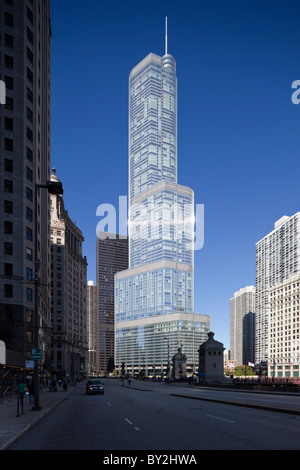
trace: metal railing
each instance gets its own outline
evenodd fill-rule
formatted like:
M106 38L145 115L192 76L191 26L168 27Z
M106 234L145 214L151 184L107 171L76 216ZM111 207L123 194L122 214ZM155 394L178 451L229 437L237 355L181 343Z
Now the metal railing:
M17 388L19 381L26 381L26 370L24 369L11 366L3 365L0 364L0 401L4 401L5 399L9 399L17 395Z

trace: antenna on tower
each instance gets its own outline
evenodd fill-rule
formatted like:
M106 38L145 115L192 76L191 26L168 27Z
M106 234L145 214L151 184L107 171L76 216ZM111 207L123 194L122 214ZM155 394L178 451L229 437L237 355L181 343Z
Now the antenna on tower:
M165 55L167 55L168 41L167 23L167 16L165 19Z

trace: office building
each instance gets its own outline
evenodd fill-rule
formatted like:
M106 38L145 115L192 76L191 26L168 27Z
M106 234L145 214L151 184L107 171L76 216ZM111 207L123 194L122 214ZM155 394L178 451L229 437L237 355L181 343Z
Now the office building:
M114 278L115 274L128 268L128 238L105 232L98 232L96 250L97 248L96 261L96 279L98 308L97 313L98 316L96 328L96 371L98 375L106 375L113 372L115 366L114 349L115 345L114 338L114 316L115 310L114 287Z
M236 360L230 359L230 351L226 350L225 349L223 354L224 364L224 369L226 372L227 370L229 374L233 374L236 367L238 365Z
M269 344L270 334L270 309L269 305L271 289L276 288L300 273L300 213L298 212L292 216L284 216L275 223L273 230L256 244L256 278L255 325L255 363L270 361L271 351L275 348ZM284 326L280 324L280 329Z
M88 353L87 301L87 259L83 257L82 250L84 239L82 232L70 218L65 208L62 196L58 195L51 195L51 209L50 213L51 223L51 315L52 338L51 373L58 378L66 378L72 380L79 380L87 375ZM59 182L54 169L50 181Z
M193 371L197 360L199 344L206 340L209 329L209 317L205 315L195 315L194 310L194 194L192 190L177 183L177 80L175 59L167 51L167 37L164 57L151 53L131 70L129 80L129 270L118 273L115 277L115 349L117 370L120 371L123 361L127 370L135 374L144 369L148 374L168 370L169 357L174 355L180 346L187 357L188 370Z
M269 300L268 298L269 312L268 343L269 345L268 368L268 376L274 377L299 378L300 358L300 338L299 334L300 326L300 272L286 280L271 287L269 291Z
M87 290L87 313L88 335L88 375L93 376L97 375L96 362L96 346L97 330L98 312L97 291L97 287L95 286L93 281L88 281Z
M1 242L0 257L0 339L4 341L8 350L20 355L16 365L24 366L24 359L31 359L31 352L34 345L34 332L38 327L39 337L39 346L42 352L41 367L48 370L51 366L50 334L51 328L50 312L51 304L50 276L49 195L45 189L37 190L37 201L35 193L36 184L45 184L50 174L50 88L51 80L50 69L51 47L50 1L16 1L0 0L0 26L1 42L0 79L5 82L6 94L6 104L0 104L0 124L1 130L0 153L0 184L2 193L0 208L0 238ZM39 266L38 311L38 326L34 328L35 268L35 233L36 225Z
M255 352L255 290L254 286L247 286L234 293L234 297L230 299L230 356L231 360L235 360L237 365L247 365L249 361L254 364Z

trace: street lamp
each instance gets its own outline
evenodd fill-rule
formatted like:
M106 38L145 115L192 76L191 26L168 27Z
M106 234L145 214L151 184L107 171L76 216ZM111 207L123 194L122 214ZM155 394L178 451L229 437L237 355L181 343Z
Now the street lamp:
M37 205L37 198L39 189L47 189L49 194L59 195L63 195L63 190L62 183L58 181L48 181L45 185L36 184L35 187L35 280L35 296L34 321L34 345L37 351L39 347L39 326L38 303L39 272L38 249L38 228ZM40 411L41 407L39 401L39 368L38 359L35 360L34 375L34 405L32 409L34 411Z
M165 337L163 338L168 341L168 354L167 369L167 376L169 379L170 369L169 354L169 338Z

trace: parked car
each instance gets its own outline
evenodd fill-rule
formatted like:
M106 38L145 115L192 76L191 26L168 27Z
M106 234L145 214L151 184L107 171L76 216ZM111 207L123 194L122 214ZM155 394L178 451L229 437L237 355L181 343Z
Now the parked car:
M88 380L87 384L86 385L86 393L89 394L99 393L103 395L104 393L104 388L102 382L99 380L97 380L93 379L95 380Z

